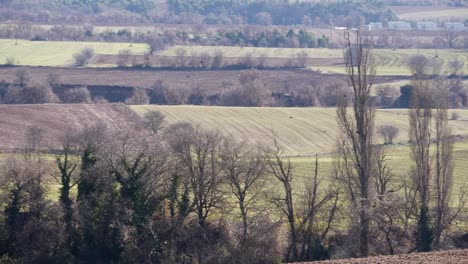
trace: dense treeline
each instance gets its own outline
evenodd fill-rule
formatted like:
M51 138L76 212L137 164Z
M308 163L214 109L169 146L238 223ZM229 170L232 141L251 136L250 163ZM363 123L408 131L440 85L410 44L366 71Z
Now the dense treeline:
M35 41L93 41L116 42L125 42L148 43L151 49L151 52L158 51L173 45L238 46L267 47L310 48L325 48L333 46L329 38L325 35L317 36L313 33L303 29L295 30L291 29L284 31L276 30L253 30L247 27L241 29L225 30L220 29L212 33L194 32L179 30L158 32L157 30L144 32L132 32L131 29L107 30L100 32L91 25L79 26L71 26L57 25L48 29L40 26L36 26L26 23L14 24L4 25L0 27L0 38L7 38L23 39Z
M194 0L188 1L168 0L170 10L177 14L184 13L197 13L208 17L214 14L239 15L246 14L244 18L248 23L259 24L266 24L287 25L304 23L318 25L322 24L329 25L333 24L340 25L356 26L366 22L377 21L389 21L395 18L394 14L389 10L384 8L383 3L379 1L337 1L313 3L307 2L271 1L234 1L218 0L214 1Z
M27 20L39 22L60 22L68 21L83 22L87 20L91 22L105 21L104 17L110 19L107 23L121 23L125 21L140 22L144 21L149 22L170 23L175 20L181 19L190 24L203 22L207 24L226 24L295 25L299 24L316 25L358 26L370 22L378 21L387 22L396 18L392 11L384 7L381 1L337 1L313 3L309 2L269 1L237 1L215 0L196 0L186 1L170 0L165 3L146 0L130 1L126 0L112 1L103 0L97 1L64 0L44 1L27 1L9 0L2 3L7 9L0 13L2 20L14 19L19 20ZM40 13L31 13L39 8L44 10ZM14 8L17 13L13 13Z

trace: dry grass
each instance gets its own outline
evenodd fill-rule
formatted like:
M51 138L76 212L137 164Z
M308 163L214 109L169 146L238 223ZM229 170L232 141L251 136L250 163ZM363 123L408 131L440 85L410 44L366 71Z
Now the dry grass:
M188 122L209 129L219 129L223 134L228 135L254 143L265 145L271 145L273 132L275 133L279 142L285 149L285 155L289 156L295 170L295 184L299 187L313 175L315 154L320 154L319 165L320 174L325 180L329 179L333 164L333 157L329 154L333 151L338 133L335 115L335 109L331 108L253 108L237 107L233 108L225 107L173 106L155 106L131 106L131 109L141 115L150 110L158 110L166 115L168 124L179 122ZM408 143L408 109L397 110L377 110L376 119L377 126L384 124L391 124L400 128L400 133L393 145L385 146L388 161L397 178L406 177L413 164ZM454 192L458 193L460 187L464 186L467 178L468 164L468 142L464 139L457 143L454 150L455 170L455 183ZM461 116L459 120L449 122L455 135L465 139L468 135L468 110L455 110ZM378 143L383 141L377 138Z
M338 134L334 108L309 108L233 107L174 106L162 106L148 105L146 106L131 106L131 109L141 115L149 110L158 110L167 116L168 123L184 121L199 125L205 128L221 130L225 134L230 134L234 136L263 144L270 144L273 130L279 139L281 144L285 146L288 156L312 156L318 153L327 153L331 152ZM400 133L394 143L399 144L406 144L408 140L408 109L390 109L388 110L377 110L377 125L390 124L400 128ZM453 110L460 114L460 118L449 122L455 134L465 137L468 136L468 110Z

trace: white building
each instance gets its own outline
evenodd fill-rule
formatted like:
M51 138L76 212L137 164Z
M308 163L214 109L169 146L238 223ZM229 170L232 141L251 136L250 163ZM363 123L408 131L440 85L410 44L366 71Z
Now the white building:
M432 22L417 22L417 29L421 31L434 31L438 30L437 25L436 23Z
M368 26L368 30L371 31L375 30L379 30L383 29L383 26L381 22L376 22L374 23L370 23Z
M447 30L458 31L464 31L465 29L464 24L459 22L447 22L446 24L445 22L445 27Z
M389 22L389 29L394 30L410 30L412 29L410 23L402 21L391 21L393 22Z

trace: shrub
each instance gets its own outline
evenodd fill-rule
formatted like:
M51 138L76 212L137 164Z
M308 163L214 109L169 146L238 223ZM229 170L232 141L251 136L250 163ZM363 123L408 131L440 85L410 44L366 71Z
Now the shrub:
M7 57L5 61L5 65L8 66L14 66L16 63L16 61L14 57Z
M80 51L80 52L73 55L75 61L75 65L78 66L83 66L87 65L94 55L94 50L90 48L84 48L84 49Z
M65 103L92 103L91 96L89 91L86 87L82 86L84 87L74 88L68 89L64 92L62 100Z
M384 139L384 143L385 145L394 143L393 142L393 139L397 136L399 132L399 128L395 126L391 125L383 125L379 127L378 126L377 133Z
M145 113L143 119L145 123L145 124L152 133L157 134L163 127L165 117L161 112L157 111L150 111Z
M452 112L450 120L458 120L460 116L457 112Z
M131 55L131 51L129 50L122 50L120 51L119 52L117 62L118 67L126 67L128 65Z

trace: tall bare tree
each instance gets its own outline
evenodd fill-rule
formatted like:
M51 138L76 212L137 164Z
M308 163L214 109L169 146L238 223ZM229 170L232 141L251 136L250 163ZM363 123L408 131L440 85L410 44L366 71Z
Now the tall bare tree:
M448 123L448 103L449 93L445 80L438 80L434 82L436 91L435 110L435 155L434 184L435 198L434 223L433 231L434 235L434 247L439 249L442 245L443 235L444 231L450 227L459 214L465 203L465 196L466 190L462 189L459 195L459 202L457 206L450 205L452 199L453 187L453 173L454 169L453 152L454 138Z
M297 245L298 239L296 221L296 217L294 208L292 184L293 174L293 169L290 161L285 161L283 155L283 150L275 138L274 139L274 148L268 151L267 157L268 171L271 174L281 183L283 190L281 196L273 197L272 201L283 214L287 217L290 231L290 242L286 254L286 261L292 261L297 260L299 255Z
M231 192L234 197L242 218L242 230L239 239L239 245L242 250L247 250L246 246L250 235L249 228L255 223L255 219L260 213L258 202L265 185L266 167L264 154L260 149L256 149L248 146L247 142L236 143L232 138L227 138L223 140L220 161L221 169L227 179L227 183Z
M350 180L354 184L349 186L353 188L351 198L357 207L355 207L359 212L359 228L360 226L359 251L361 257L367 257L369 253L370 204L372 176L372 150L375 112L371 102L371 90L373 83L372 77L375 73L374 65L368 41L358 30L354 35L347 30L345 37L346 37L345 60L349 84L352 89L352 114L348 114L348 109L347 100L343 99L340 104L337 110L337 118L341 133L343 146L346 150L341 151L342 154L349 155L349 157L343 157L347 161L345 165L346 169L340 171L347 175L341 175Z
M179 162L179 166L183 168L186 179L189 183L193 198L191 207L197 215L199 225L202 229L206 228L206 219L219 204L222 200L223 193L220 188L223 181L222 176L218 162L219 151L218 146L222 137L216 132L210 131L206 131L198 127L194 128L189 124L185 123L179 123L173 125L166 130L166 134L170 145L174 154Z
M416 247L418 251L430 251L432 247L433 236L430 226L429 201L430 195L431 168L430 159L431 133L432 109L432 101L430 89L430 84L429 80L417 79L412 81L413 91L412 103L409 112L411 150L415 165L414 171L412 177L417 190L419 201L418 200L419 214L417 240Z

